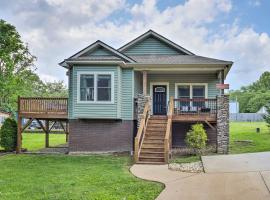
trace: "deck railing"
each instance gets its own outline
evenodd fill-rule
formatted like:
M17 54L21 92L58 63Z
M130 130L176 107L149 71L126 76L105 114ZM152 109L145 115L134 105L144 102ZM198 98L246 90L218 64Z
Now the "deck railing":
M68 109L68 98L47 98L39 97L35 98L19 97L18 102L19 100L19 105L18 103L20 113L49 113L66 114Z
M141 120L140 121L140 125L135 138L134 151L134 158L135 162L138 162L138 160L140 153L141 148L145 135L148 121L150 114L150 105L149 100L145 105Z
M185 98L184 98L180 98L178 99L174 99L174 114L177 115L186 115L184 114L193 115L205 115L210 114L212 115L217 113L217 100L215 99L194 98L193 99Z

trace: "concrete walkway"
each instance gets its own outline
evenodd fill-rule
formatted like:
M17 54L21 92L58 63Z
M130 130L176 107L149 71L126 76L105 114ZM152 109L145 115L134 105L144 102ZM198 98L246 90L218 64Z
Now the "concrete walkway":
M257 172L211 173L185 173L168 170L168 165L133 165L130 171L136 176L143 179L157 181L165 184L166 187L158 197L157 200L270 200L270 171Z
M224 172L244 172L261 171L265 171L269 170L270 172L270 152L261 152L259 153L252 153L240 154L228 155L206 156L202 156L203 165L204 165L205 172L209 173Z

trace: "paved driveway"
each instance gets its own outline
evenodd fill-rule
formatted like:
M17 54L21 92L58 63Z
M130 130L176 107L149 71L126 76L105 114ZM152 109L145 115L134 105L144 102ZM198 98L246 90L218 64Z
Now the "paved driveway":
M209 173L224 172L241 172L262 171L270 171L270 152L262 152L260 153L253 153L241 154L229 155L207 156L202 156L202 160L204 165L205 172Z
M220 156L210 158L204 156L204 160L207 164L203 163L208 167L208 173L185 173L168 170L167 165L136 165L132 166L131 171L137 177L149 180L152 180L164 183L166 187L158 197L157 200L270 200L270 170L264 162L270 162L261 153L256 156L256 154L252 154L251 156L245 154L241 157ZM249 160L247 157L257 159L258 163ZM239 159L243 161L243 162L239 164ZM216 165L212 167L210 164ZM221 160L226 158L228 160ZM225 168L226 165L229 168ZM244 171L240 171L241 168Z

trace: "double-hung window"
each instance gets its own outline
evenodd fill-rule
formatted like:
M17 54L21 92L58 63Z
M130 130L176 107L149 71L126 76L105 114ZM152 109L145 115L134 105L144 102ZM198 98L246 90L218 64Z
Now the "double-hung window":
M186 107L189 107L189 110L192 109L196 110L199 107L204 107L205 105L204 99L207 97L207 84L177 84L177 97L183 99L180 103L182 110L187 110L188 108ZM193 101L188 100L190 99L193 99Z
M78 82L79 88L79 102L94 102L98 103L101 102L108 103L112 103L113 101L112 86L113 88L113 73L79 73L78 76L79 84Z

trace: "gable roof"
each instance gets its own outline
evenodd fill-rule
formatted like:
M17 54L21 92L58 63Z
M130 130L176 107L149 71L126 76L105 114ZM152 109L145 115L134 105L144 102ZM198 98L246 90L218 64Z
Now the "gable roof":
M64 67L67 67L66 62L66 61L77 60L84 60L88 59L91 60L93 56L94 60L98 60L98 58L102 58L102 56L95 56L97 55L91 56L82 56L85 54L90 51L92 51L99 47L101 47L112 53L112 55L104 56L103 54L103 59L105 56L105 60L107 60L113 58L114 58L113 60L117 59L118 60L117 58L121 58L119 59L122 60L129 62L135 62L133 59L126 55L122 53L110 46L99 40L97 40L97 41L93 43L85 48L66 59L60 63L58 64Z
M132 47L137 44L149 37L157 38L159 40L163 42L167 45L187 55L196 55L186 49L175 43L161 35L157 33L152 30L150 30L145 33L134 39L128 43L118 49L118 51L123 52L124 52Z

